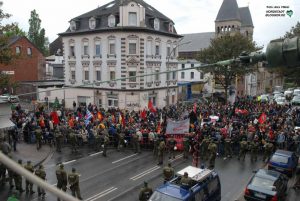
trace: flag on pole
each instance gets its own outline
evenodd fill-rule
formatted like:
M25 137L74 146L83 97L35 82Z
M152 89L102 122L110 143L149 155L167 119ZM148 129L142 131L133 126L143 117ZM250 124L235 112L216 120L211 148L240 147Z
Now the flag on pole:
M89 110L86 110L85 121L85 123L86 127L89 123L91 118L93 118L93 116Z
M260 124L264 124L267 118L266 114L264 113L262 113L259 118L258 121Z
M148 103L148 107L150 111L150 112L155 113L156 111L156 109L155 109L151 100L150 99Z
M144 110L140 112L140 118L142 119L146 119L147 114L145 108Z

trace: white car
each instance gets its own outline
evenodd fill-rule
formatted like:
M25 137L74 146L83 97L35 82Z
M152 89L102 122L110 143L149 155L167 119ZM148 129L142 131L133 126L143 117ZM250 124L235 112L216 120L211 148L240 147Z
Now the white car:
M11 96L7 94L3 94L5 95L1 95L0 98L0 103L15 103L19 102L19 100L18 96L13 96L13 95Z
M0 103L8 103L9 102L8 98L9 100L9 96L7 95L1 95L0 98Z
M284 105L288 104L287 99L286 101L285 97L279 97L275 99L275 102L279 105Z
M300 89L295 89L293 93L293 96L300 96Z
M275 100L280 97L284 97L285 96L281 93L276 93L275 95L274 93L273 99Z

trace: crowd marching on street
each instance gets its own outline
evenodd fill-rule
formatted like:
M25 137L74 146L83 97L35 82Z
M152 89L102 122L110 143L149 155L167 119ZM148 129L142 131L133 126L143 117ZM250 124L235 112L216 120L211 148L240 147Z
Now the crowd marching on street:
M107 148L119 151L132 148L135 153L141 153L142 149L152 150L158 165L163 165L165 155L173 159L178 151L178 147L182 147L184 160L192 156L194 166L205 165L209 168L214 168L216 157L222 157L225 164L230 158L235 157L242 162L245 158L246 154L250 154L250 159L253 163L260 159L263 152L261 160L268 161L272 153L277 149L284 149L293 151L300 155L300 131L294 128L300 126L300 109L257 101L254 97L240 97L233 105L213 102L209 103L197 103L186 105L181 103L163 108L155 108L150 101L148 107L140 111L121 110L117 108L103 109L91 104L77 107L75 101L72 109L55 108L51 112L47 112L43 106L37 108L34 113L25 112L19 104L12 112L11 119L15 124L15 128L8 131L7 139L1 137L1 149L4 154L11 156L11 152L17 149L17 144L20 139L28 143L36 143L37 150L46 145L55 146L57 152L63 154L63 147L67 145L73 154L77 154L83 146L87 146L98 151L102 151L103 156L107 157ZM66 192L68 182L73 195L81 199L78 174L74 167L68 175L61 163L56 172L58 182L56 187ZM179 121L189 119L189 130L179 135L174 135L166 132L169 120ZM24 191L22 184L22 177L8 169L8 181L12 189L15 188L20 194ZM46 174L41 164L36 170L29 160L24 168L45 180ZM164 181L168 181L175 175L170 163L163 169ZM0 179L2 186L6 181L6 167L1 164ZM32 183L26 181L25 193L34 193ZM45 196L43 189L38 189L38 196ZM145 184L146 193L150 192L146 182ZM142 192L139 199L144 201ZM19 164L22 165L22 161L18 160Z

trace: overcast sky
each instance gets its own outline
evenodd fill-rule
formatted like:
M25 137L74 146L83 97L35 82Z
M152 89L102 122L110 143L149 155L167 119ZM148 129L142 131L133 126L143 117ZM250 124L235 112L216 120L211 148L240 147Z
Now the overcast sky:
M2 10L13 15L9 21L19 22L20 27L27 32L29 27L28 22L31 10L36 9L42 21L42 27L46 29L46 34L51 42L56 39L58 33L64 32L69 26L69 20L75 17L105 4L113 0L25 0L3 0ZM255 28L254 31L254 40L260 45L266 45L271 40L284 35L286 31L296 24L297 20L300 20L300 0L237 0L239 7L249 6ZM144 0L149 4L170 18L175 22L176 31L180 34L206 32L210 32L214 31L214 21L216 17L223 0ZM267 6L289 6L293 13L292 17L265 17Z

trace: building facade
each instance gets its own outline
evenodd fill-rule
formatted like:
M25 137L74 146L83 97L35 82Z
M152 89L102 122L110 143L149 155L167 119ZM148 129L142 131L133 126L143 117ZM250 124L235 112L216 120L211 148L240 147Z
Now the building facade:
M150 99L156 107L162 107L168 104L176 103L177 99L177 73L158 74L162 72L177 69L178 39L182 37L177 34L174 26L174 22L159 12L154 8L141 0L115 0L92 11L86 13L71 20L69 29L65 32L60 34L62 38L65 64L65 83L66 87L71 86L72 90L65 90L66 106L70 107L74 101L83 104L94 103L104 108L115 107L131 109L137 109L146 107ZM145 74L154 74L150 76L145 76Z
M29 92L26 89L24 92L22 84L29 81L36 81L45 79L45 58L40 50L25 37L23 36L15 36L10 39L8 44L11 49L12 54L17 57L9 64L0 64L0 72L6 74L10 75L10 83L17 83L18 87L14 92L12 87L7 91L10 93L18 93ZM32 87L29 91L32 92L36 89Z

